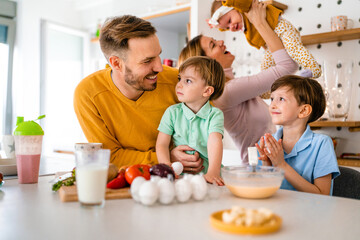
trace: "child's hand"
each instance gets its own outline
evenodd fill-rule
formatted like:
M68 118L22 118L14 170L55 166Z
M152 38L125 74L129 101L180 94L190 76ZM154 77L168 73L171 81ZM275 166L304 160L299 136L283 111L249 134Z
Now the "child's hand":
M221 178L219 174L212 174L208 172L208 173L204 175L205 180L209 183L213 184L214 182L219 186L224 186L224 182L222 178Z
M260 139L260 144L259 146L256 142L255 145L260 155L259 160L263 161L263 165L269 166L273 165L272 164L270 160L267 156L264 149L265 149L265 143L263 135Z
M257 26L262 23L266 22L266 10L267 4L262 2L258 2L258 0L253 0L251 8L249 12L244 14L246 15L246 16L253 25Z
M264 149L265 153L270 160L273 166L277 166L281 167L281 165L285 163L284 156L284 152L282 144L282 139L279 139L279 141L275 141L277 140L270 134L269 133L265 134L265 147Z

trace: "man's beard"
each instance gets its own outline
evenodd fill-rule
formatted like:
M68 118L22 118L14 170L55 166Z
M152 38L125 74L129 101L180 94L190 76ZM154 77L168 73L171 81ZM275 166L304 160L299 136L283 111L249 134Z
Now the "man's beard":
M131 69L126 66L125 67L125 82L137 90L144 91L153 91L157 86L157 82L154 83L148 87L147 88L144 84L144 79L139 78L139 77L132 72ZM157 74L157 72L154 72L150 74L153 75Z

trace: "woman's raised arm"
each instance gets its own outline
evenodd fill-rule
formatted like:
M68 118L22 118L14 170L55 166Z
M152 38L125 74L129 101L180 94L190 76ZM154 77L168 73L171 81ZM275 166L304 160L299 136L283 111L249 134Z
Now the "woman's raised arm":
M267 4L265 3L261 3L256 0L254 0L251 7L250 11L248 13L244 13L249 20L255 27L266 43L267 46L270 51L270 52L274 52L280 49L283 49L284 47L281 41L274 31L270 26L266 20L266 10Z

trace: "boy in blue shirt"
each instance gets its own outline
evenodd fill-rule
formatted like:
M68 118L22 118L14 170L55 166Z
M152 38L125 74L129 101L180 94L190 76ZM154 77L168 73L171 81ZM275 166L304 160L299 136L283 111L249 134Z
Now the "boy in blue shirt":
M272 118L272 122L276 125L281 125L281 128L273 135L266 133L260 140L256 146L258 150L263 164L278 167L284 170L285 178L281 186L282 189L296 190L304 192L317 193L327 195L331 194L333 179L339 175L339 171L336 156L331 138L325 135L315 133L310 130L308 123L315 121L322 116L325 110L326 102L322 87L318 82L312 79L293 75L289 75L281 78L274 82L271 88L271 102L269 109Z
M224 130L224 117L221 110L210 105L209 100L214 100L221 96L223 92L225 83L225 74L220 64L215 60L208 57L197 56L189 58L180 65L179 72L179 80L175 89L178 99L181 103L170 106L165 112L158 128L159 132L156 144L156 152L159 163L163 163L171 165L170 159L169 146L172 140L175 146L186 145L198 152L203 161L203 170L206 181L211 183L215 182L218 185L224 185L223 179L220 176L223 146L222 141Z

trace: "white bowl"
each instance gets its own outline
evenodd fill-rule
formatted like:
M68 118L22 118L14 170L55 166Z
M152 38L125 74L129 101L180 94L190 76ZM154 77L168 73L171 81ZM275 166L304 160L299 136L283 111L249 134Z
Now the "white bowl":
M0 171L4 176L13 175L17 175L17 171L16 158L7 158L3 159L0 159Z

